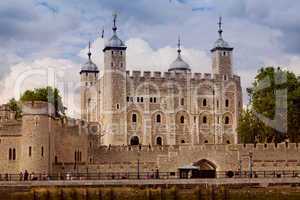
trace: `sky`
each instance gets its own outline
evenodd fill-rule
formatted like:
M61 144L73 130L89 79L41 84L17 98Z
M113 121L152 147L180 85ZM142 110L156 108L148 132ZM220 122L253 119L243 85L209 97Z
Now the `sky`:
M182 56L191 66L193 72L211 73L211 57L210 50L218 37L217 30L217 23L219 16L223 16L223 37L234 49L234 72L241 76L242 86L244 90L244 104L247 104L247 95L244 89L251 86L258 69L264 66L279 66L292 71L300 76L300 1L290 0L277 0L275 4L273 0L126 0L72 0L68 1L54 0L12 0L0 2L0 103L4 103L13 97L17 98L24 90L51 84L61 89L65 104L69 109L69 114L74 116L78 115L78 111L72 111L79 107L78 99L80 66L86 62L88 41L92 43L92 59L102 70L103 58L102 50L105 40L111 36L112 14L116 12L118 16L118 36L128 45L127 56L127 70L156 71L167 71L170 64L176 57L176 47L178 35L180 35L182 42ZM104 40L100 37L104 28Z

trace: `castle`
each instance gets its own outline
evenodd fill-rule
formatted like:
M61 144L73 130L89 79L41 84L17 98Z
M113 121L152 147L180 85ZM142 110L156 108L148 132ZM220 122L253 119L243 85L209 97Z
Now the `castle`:
M298 144L287 143L277 144L239 144L236 128L242 107L242 96L240 78L232 72L232 58L233 48L222 38L221 22L219 26L219 36L212 49L212 74L192 73L190 67L183 59L179 39L178 46L178 56L170 66L168 72L152 72L126 71L126 46L117 36L116 18L114 18L113 35L107 42L103 50L104 56L104 63L103 74L100 78L98 67L92 62L90 50L88 54L88 62L82 66L80 73L81 81L81 119L57 118L52 104L45 102L25 102L22 106L22 119L15 119L15 113L6 105L0 106L0 175L7 174L16 174L25 170L36 173L80 173L91 172L95 173L106 172L136 172L138 165L138 170L146 172L156 169L166 172L173 172L169 175L174 175L179 168L186 166L192 166L197 167L201 170L219 171L280 170L300 170L300 157Z
M232 65L232 57L233 49L222 37L221 20L219 24L219 36L212 49L212 68L213 74L192 73L189 64L184 61L181 55L180 39L178 43L178 55L176 59L170 66L168 72L154 72L126 71L126 47L124 43L117 35L116 18L114 18L113 36L107 41L103 50L104 58L103 76L98 77L99 72L98 67L91 61L91 52L88 53L89 59L80 71L81 81L81 119L88 122L98 122L103 136L102 145L152 145L207 144L228 144L237 143L238 139L235 129L237 128L238 118L242 108L242 94L239 76L233 74Z

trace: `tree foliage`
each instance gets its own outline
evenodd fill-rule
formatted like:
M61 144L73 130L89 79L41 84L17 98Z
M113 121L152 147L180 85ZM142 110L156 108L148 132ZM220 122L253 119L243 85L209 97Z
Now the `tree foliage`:
M23 93L20 98L21 103L22 102L29 101L41 101L48 102L54 105L56 114L57 116L64 115L65 113L65 107L63 106L62 99L57 88L53 88L48 86L44 88L39 88L32 90L28 90Z
M19 119L21 116L21 108L18 102L19 101L17 101L13 98L9 100L8 104L9 108L13 111L15 111L16 115L15 114L15 119Z
M241 115L237 131L242 142L246 143L263 142L274 142L276 143L281 142L287 139L291 142L299 142L300 136L300 84L295 74L289 71L283 70L279 68L267 67L259 70L251 89L247 90L250 100L248 107ZM261 121L256 113L258 113L269 119L277 119L274 124L287 127L287 131L283 131L275 128L269 124Z

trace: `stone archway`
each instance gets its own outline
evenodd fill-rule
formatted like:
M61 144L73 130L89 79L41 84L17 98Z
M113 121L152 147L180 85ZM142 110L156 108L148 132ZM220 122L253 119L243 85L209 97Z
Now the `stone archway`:
M204 159L198 161L194 163L193 162L193 166L199 167L199 171L197 175L198 178L216 178L216 168L217 168L215 164L212 162L208 160Z
M139 140L138 136L132 136L130 140L130 145L139 145Z

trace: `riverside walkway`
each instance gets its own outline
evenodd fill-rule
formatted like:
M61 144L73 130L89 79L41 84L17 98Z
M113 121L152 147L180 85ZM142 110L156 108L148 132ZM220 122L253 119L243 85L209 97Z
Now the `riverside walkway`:
M69 180L37 181L0 181L0 187L39 187L59 187L72 186L76 187L85 186L151 186L155 185L159 186L164 185L253 185L264 186L266 187L272 185L291 185L293 184L300 185L300 178L220 178L216 179L160 179L138 180Z

